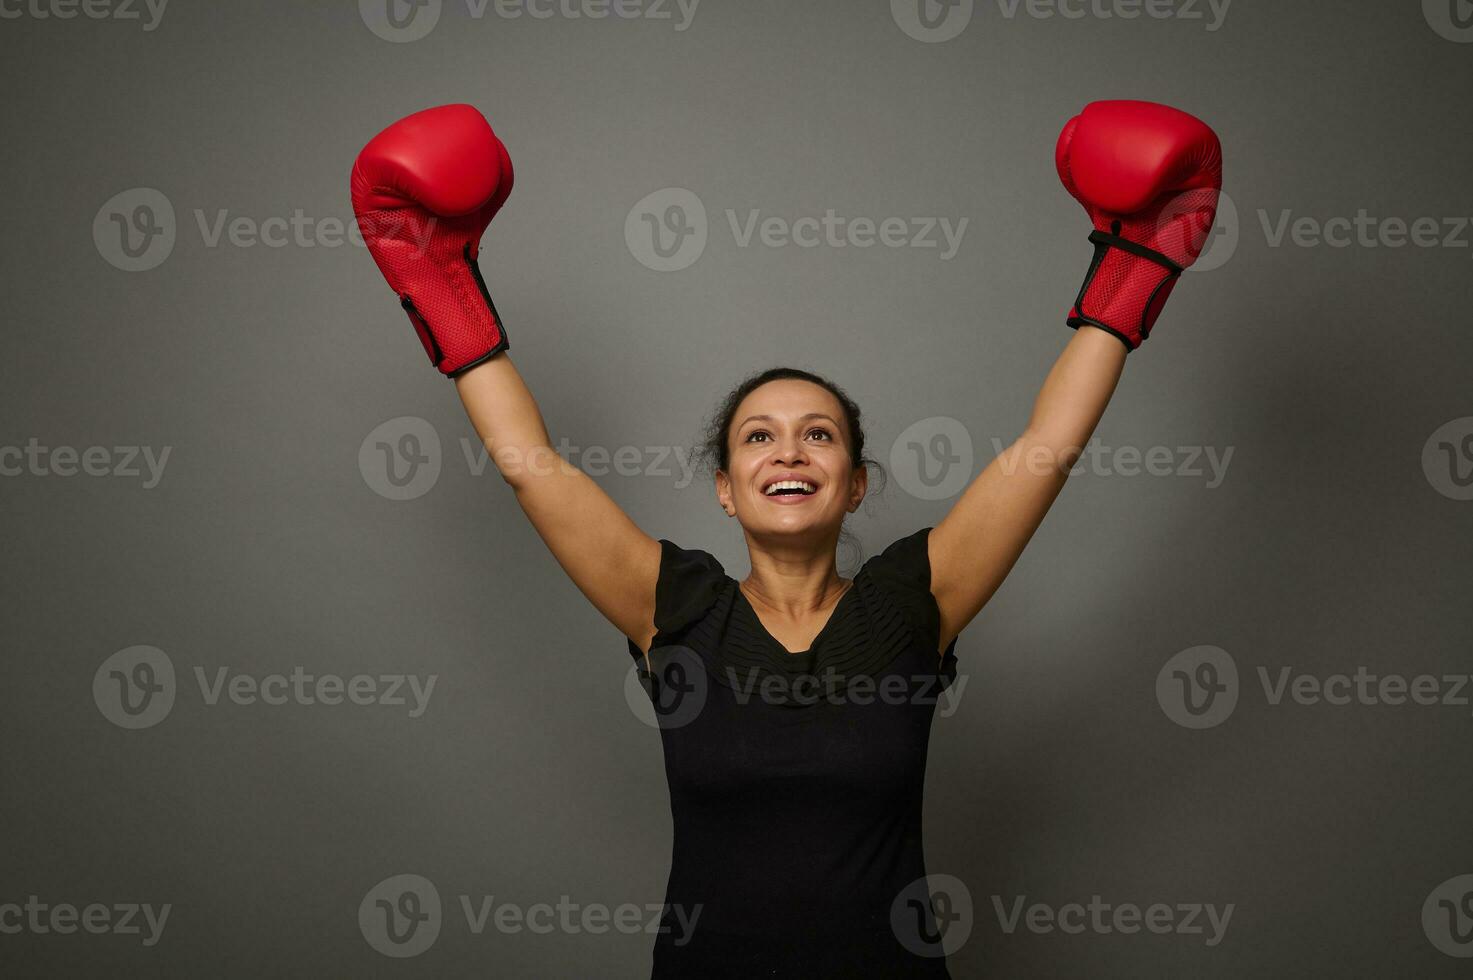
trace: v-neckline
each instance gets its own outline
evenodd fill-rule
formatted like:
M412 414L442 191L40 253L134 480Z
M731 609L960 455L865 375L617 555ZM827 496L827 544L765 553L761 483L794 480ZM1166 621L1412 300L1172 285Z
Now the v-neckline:
M799 651L791 651L766 628L757 611L741 587L741 582L733 579L738 595L745 606L761 636L789 658L799 658L812 655L835 622L844 603L855 591L856 581L851 579L849 586L840 596L830 611L828 618L805 650Z

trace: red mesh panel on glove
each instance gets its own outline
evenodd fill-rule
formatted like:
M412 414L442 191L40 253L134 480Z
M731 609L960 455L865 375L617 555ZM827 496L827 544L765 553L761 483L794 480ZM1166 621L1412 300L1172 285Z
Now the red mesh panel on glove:
M506 347L506 337L487 294L483 290L474 264L478 239L486 221L480 214L449 218L432 216L416 209L399 208L367 212L358 219L376 263L395 292L413 303L409 316L432 362L445 374L453 373Z
M1160 262L1108 245L1098 244L1096 258L1069 318L1071 327L1087 323L1102 326L1117 334L1133 349L1148 335L1179 274ZM1123 216L1089 208L1097 232L1109 233L1159 253L1179 266L1188 266L1197 258L1205 244L1215 218L1218 195L1216 188L1201 188L1165 197L1146 211Z

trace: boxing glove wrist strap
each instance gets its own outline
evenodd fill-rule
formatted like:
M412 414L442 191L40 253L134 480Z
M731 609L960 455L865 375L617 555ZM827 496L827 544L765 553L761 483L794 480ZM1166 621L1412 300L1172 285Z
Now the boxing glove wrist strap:
M1097 256L1103 257L1103 249L1113 247L1153 262L1164 267L1173 275L1180 275L1185 268L1162 253L1111 233L1095 230L1088 236L1088 240L1097 247ZM1098 260L1094 264L1094 269L1099 265Z
M1096 249L1072 311L1066 322L1072 329L1088 324L1118 337L1130 351L1136 349L1148 335L1156 317L1184 267L1164 254L1118 235L1120 224L1115 222L1110 233L1095 229L1088 238ZM1153 285L1146 281L1147 292L1132 291L1136 299L1127 298L1116 285L1098 283L1096 279L1112 250L1154 264L1164 270L1161 279ZM1122 263L1131 263L1132 259L1122 257L1116 260L1110 272L1110 280L1124 279ZM1097 287L1096 294L1091 297L1091 289Z

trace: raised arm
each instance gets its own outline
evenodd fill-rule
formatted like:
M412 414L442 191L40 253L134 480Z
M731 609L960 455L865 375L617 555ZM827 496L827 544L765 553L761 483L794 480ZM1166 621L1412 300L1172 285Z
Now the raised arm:
M395 122L372 139L359 154L351 175L352 204L367 246L409 318L433 366L455 381L468 415L502 475L514 489L518 501L562 567L600 612L644 651L653 637L654 598L660 555L659 543L642 532L586 474L565 462L553 451L540 411L508 356L508 339L477 263L481 236L511 192L514 178L510 156L486 119L472 105L454 104L423 110Z
M1081 329L1073 336L1043 383L1024 433L985 468L929 536L932 590L941 613L941 643L942 649L971 621L1003 582L1064 485L1069 472L1100 420L1121 374L1128 350L1116 339L1099 329Z
M515 493L517 501L562 568L601 614L645 651L653 637L654 598L660 558L660 543L642 531L589 475L562 459L554 450L539 409L508 354L502 353L456 377L456 386L469 417L494 464Z
M1147 338L1182 271L1199 256L1214 221L1222 173L1221 147L1214 132L1197 118L1168 106L1138 101L1093 102L1066 124L1056 144L1055 161L1064 188L1082 204L1095 226L1089 238L1096 252L1066 322L1078 330L1046 378L1025 433L983 470L929 537L933 593L941 613L943 650L995 593L1043 519L1096 426L1114 390L1127 354Z

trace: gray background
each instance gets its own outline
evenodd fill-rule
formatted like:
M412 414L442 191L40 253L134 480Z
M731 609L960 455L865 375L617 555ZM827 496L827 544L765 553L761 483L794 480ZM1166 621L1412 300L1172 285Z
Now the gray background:
M965 32L942 44L912 39L882 1L702 2L686 31L667 19L474 17L456 0L423 40L393 44L371 33L357 4L177 4L149 32L138 21L23 17L0 21L8 325L0 378L0 445L173 447L163 480L24 474L2 478L5 677L0 728L0 902L173 904L161 942L145 949L137 936L0 934L0 972L13 976L647 976L649 934L470 934L457 896L587 905L661 902L671 834L658 735L627 706L625 644L563 576L492 469L473 476L459 446L472 431L362 247L206 245L197 216L351 218L346 177L357 149L392 119L433 104L467 101L484 110L516 161L516 190L486 236L482 265L553 435L581 446L689 446L719 396L747 371L790 362L833 376L864 407L876 456L922 419L956 419L972 436L974 471L1023 426L1039 381L1070 334L1061 321L1089 259L1084 212L1059 187L1051 156L1058 128L1088 100L1138 96L1188 108L1220 133L1240 238L1230 260L1183 283L1096 433L1104 446L1233 448L1226 478L1085 473L1072 481L1004 588L959 641L966 694L934 730L926 803L927 869L965 881L976 909L972 939L951 959L953 976L1466 976L1424 933L1421 905L1438 883L1473 871L1468 707L1270 704L1256 673L1468 673L1473 503L1439 493L1420 460L1435 429L1471 414L1470 247L1273 247L1263 227L1280 216L1469 216L1471 45L1440 37L1417 2L1235 2L1215 32L1203 20L1035 17L980 1ZM1110 903L1234 903L1227 937L1004 932L992 899L1062 904L1099 895ZM970 219L961 249L736 246L725 212ZM207 704L193 675L213 672L439 675L429 707ZM687 486L667 474L598 477L646 532L712 551L740 577L746 552L703 476ZM438 942L413 959L384 958L359 933L357 907L376 882L406 872L434 881L447 908ZM679 272L649 271L625 247L624 221L638 200L665 187L689 188L711 216L705 254ZM173 712L152 728L128 732L107 720L89 686L109 655L140 643L165 651L179 675ZM1228 651L1242 676L1237 711L1206 731L1175 725L1155 697L1157 672L1177 652L1206 643ZM410 502L378 495L356 460L371 429L398 415L426 419L444 442L439 482ZM156 188L173 204L178 238L166 261L142 273L116 269L89 228L106 201L129 188ZM954 499L922 500L895 474L852 524L866 554L943 516Z

